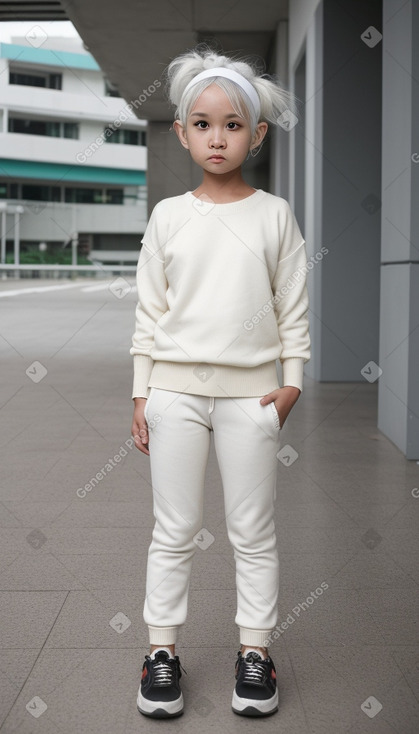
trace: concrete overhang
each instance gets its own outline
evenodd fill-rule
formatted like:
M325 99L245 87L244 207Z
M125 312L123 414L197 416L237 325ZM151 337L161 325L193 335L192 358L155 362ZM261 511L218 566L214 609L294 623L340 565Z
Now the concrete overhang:
M41 0L34 1L28 0L3 0L0 4L0 22L23 21L28 21L32 20L40 22L45 21L64 21L69 20L63 7L60 0L47 0L44 2Z
M62 6L86 45L110 81L118 90L120 95L128 102L144 98L144 90L153 89L155 80L162 81L162 74L167 65L176 55L194 47L199 42L217 43L218 49L230 54L258 56L265 64L265 71L269 71L273 53L275 33L278 23L288 18L288 0L260 0L256 3L252 0L214 0L210 3L199 0L121 0L117 3L106 0L61 0ZM165 96L163 83L159 88L146 95L146 100L134 110L138 118L157 121L168 121L173 119L173 114Z

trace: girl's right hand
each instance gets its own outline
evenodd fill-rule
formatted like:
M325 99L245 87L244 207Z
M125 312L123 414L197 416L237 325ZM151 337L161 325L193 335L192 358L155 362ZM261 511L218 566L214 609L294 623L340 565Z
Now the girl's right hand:
M134 412L131 433L134 439L136 447L143 453L149 456L148 443L149 439L148 432L148 427L144 415L144 410L147 400L146 398L134 398Z

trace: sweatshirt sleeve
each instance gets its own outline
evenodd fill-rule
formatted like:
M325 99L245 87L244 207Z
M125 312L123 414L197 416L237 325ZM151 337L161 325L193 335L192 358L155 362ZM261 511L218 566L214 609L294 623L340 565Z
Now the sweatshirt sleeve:
M135 331L132 338L132 345L130 352L134 359L134 373L132 397L148 397L149 391L148 385L154 362L150 355L152 349L154 345L154 332L157 321L168 309L166 297L167 285L164 268L164 247L165 239L164 230L165 220L162 208L158 203L152 212L143 238L137 266L136 277L138 300L135 312Z
M281 239L279 259L273 282L273 290L279 337L282 349L279 357L283 371L283 386L292 385L302 391L303 387L303 365L311 358L308 313L308 293L306 281L307 263L305 243L295 217L288 203L285 201L286 206L281 221Z

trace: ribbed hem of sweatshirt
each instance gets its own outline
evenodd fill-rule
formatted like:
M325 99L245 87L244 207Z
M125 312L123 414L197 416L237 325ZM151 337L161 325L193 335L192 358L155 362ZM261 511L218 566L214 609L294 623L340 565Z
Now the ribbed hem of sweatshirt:
M266 630L254 629L240 627L240 644L242 645L260 647L267 647L269 642L269 637L272 631L271 629Z
M162 361L155 361L149 382L149 386L164 389L212 397L232 397L263 396L279 387L275 360L252 368L244 368L233 366L191 362L185 363Z
M152 387L213 397L243 397L264 395L279 387L275 360L256 367L246 368L233 366L198 363L186 363L162 361L155 361L147 355L134 355L134 377L132 397L141 397L148 398ZM303 387L303 374L304 360L300 358L287 358L282 363L283 379L282 386L293 386L302 391Z
M171 627L157 627L148 625L149 635L149 639L150 645L166 645L175 644L177 639L177 632L178 628L177 626Z
M283 378L282 383L283 386L293 386L298 388L302 393L303 385L303 378L304 360L301 358L286 358L282 363Z

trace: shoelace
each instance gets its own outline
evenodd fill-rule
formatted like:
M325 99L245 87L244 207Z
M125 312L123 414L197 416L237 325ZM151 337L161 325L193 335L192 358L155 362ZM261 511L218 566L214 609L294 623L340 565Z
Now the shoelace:
M255 661L250 662L245 660L244 682L257 683L261 683L265 675L265 668L263 664L259 662Z
M167 662L159 661L154 663L155 680L156 684L161 685L171 685L173 672L171 666Z

